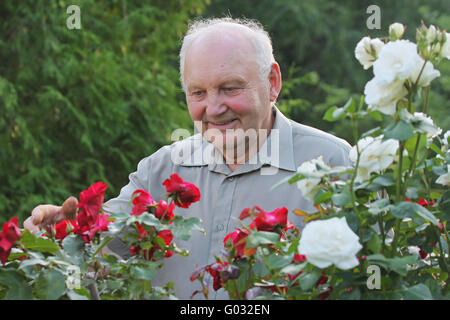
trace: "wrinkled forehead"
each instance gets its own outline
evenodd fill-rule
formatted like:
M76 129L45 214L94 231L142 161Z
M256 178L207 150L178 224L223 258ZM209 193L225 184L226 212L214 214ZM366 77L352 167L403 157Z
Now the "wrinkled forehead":
M208 27L201 31L196 38L191 44L186 55L190 55L198 53L206 53L209 49L216 52L233 53L243 53L252 55L256 54L250 35L251 31L248 27L235 24L225 23Z
M250 72L258 72L258 67L255 49L250 40L243 26L216 26L204 31L195 39L187 50L185 62L185 76L193 76L194 71L198 70L214 72L238 70L245 69Z

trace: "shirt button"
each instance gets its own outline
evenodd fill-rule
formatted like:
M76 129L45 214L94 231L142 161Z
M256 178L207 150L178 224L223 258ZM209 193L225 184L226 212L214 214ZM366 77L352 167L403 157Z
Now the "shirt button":
M223 224L219 224L218 226L217 224L217 231L219 231L219 232L224 230L224 225Z
M231 182L234 180L234 177L231 177L227 178L228 181Z

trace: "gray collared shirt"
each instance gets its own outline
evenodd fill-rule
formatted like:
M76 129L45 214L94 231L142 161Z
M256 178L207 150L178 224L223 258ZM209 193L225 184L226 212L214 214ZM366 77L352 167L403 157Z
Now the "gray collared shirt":
M289 211L289 220L301 230L304 224L303 219L291 212L297 208L306 211L316 211L311 203L304 199L296 186L285 183L272 190L269 190L280 181L295 174L296 170L303 162L323 156L324 162L334 166L351 166L348 156L350 146L346 141L314 128L299 124L286 117L274 106L275 122L270 135L257 155L234 172L210 152L212 146L199 134L163 147L150 156L143 159L138 164L137 171L130 174L128 184L122 188L119 196L104 203L111 212L131 212L130 204L131 194L137 189L146 189L156 202L164 198L166 191L162 183L175 172L184 180L194 184L201 190L201 200L192 204L188 209L176 208L175 213L183 216L200 218L206 234L194 231L189 241L174 240L179 248L189 249L189 257L175 255L165 260L163 268L159 270L151 284L161 286L170 281L174 281L176 295L181 299L189 299L194 291L201 289L200 282L190 282L190 276L197 268L215 262L214 255L220 255L223 248L223 238L239 226L238 217L244 208L251 208L257 205L267 212L285 206ZM129 248L117 237L107 246L114 252L124 257L129 257ZM221 299L229 298L222 288L216 292L210 288L210 298ZM199 293L195 298L202 298Z

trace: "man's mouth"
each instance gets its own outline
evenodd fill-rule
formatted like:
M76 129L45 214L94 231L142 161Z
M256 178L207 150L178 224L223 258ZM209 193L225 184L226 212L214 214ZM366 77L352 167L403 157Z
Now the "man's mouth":
M223 130L230 129L234 127L238 120L239 119L229 119L231 120L220 121L214 122L212 121L208 121L207 124L207 128L210 129L214 129Z

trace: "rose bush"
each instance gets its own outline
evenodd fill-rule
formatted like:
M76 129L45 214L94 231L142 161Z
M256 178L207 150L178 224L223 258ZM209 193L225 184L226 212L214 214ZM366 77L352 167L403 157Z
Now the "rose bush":
M347 167L333 167L323 161L322 157L303 163L288 182L297 186L303 197L313 202L317 211L307 212L296 209L294 213L304 217L307 226L300 232L286 220L275 228L257 229L261 208L246 209L241 213L240 219L252 218L252 222L241 227L225 237L223 256L217 256L214 264L200 268L192 274L191 281L201 281L203 288L201 292L208 298L208 283L212 277L214 290L226 290L232 299L450 299L448 275L450 265L448 223L450 215L450 164L449 131L443 134L427 113L430 84L441 74L437 67L442 59L449 58L450 35L434 26L427 27L423 25L417 29L417 43L402 39L405 28L401 23L390 25L388 37L376 39L364 38L356 45L355 56L364 69L373 68L374 77L367 84L358 105L352 97L342 108L332 107L324 115L324 120L333 121L350 118L356 143L348 155L354 165ZM359 134L358 120L368 115L388 124ZM281 221L274 212L285 212L279 209L271 213L263 213L266 221Z
M132 196L130 213L122 213L106 214L103 210L104 195L107 187L103 182L97 182L81 193L78 205L79 211L75 220L67 220L33 234L26 230L19 230L17 217L4 224L0 237L0 257L3 265L0 269L0 299L13 299L159 299L163 297L177 298L171 282L162 287L153 287L151 281L157 270L162 267L164 260L175 254L188 255L186 251L176 246L175 238L187 240L193 230L202 231L199 219L177 216L174 211L176 203L186 207L200 198L200 194L195 186L183 181L178 175L172 175L171 179L177 181L182 189L176 189L183 194L169 193L167 198L157 202L144 190L136 190ZM102 249L115 237L121 237L130 249L131 257L125 260L111 254L102 253ZM170 196L176 196L176 200L167 202Z

